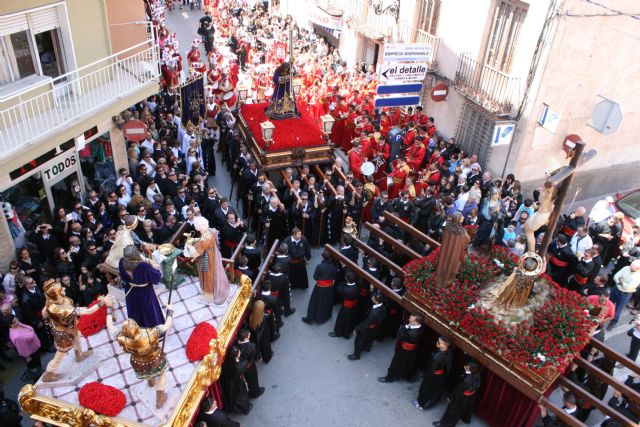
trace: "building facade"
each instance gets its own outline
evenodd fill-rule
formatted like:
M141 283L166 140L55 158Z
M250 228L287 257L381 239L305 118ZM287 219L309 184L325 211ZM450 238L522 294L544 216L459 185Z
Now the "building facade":
M640 6L633 0L612 0L605 2L577 0L322 0L303 2L282 0L280 6L281 12L292 14L300 23L310 19L309 25L338 47L348 63L362 62L380 64L385 43L426 43L433 47L422 100L425 111L436 119L436 126L443 136L456 138L466 151L477 153L484 167L497 177L513 172L528 190L540 183L545 172L567 163L564 142L569 134L586 142L588 150L596 150L597 154L580 168L572 187L582 199L635 187L631 173L640 163L640 151L635 149L634 135L640 131L639 116L640 102L637 98L640 43ZM434 102L430 96L431 87L440 82L446 83L449 88L447 99Z
M0 269L11 260L15 249L25 244L25 232L41 221L50 221L57 206L68 206L76 199L83 199L89 189L110 189L115 185L117 168L128 167L123 133L112 118L123 110L157 92L159 79L158 50L152 42L153 33L147 28L143 2L87 0L23 0L0 2L0 157L0 193L6 211L0 225Z

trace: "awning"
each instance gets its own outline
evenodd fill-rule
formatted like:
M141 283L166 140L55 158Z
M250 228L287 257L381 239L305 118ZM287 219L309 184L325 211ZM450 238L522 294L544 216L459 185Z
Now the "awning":
M331 30L341 31L343 22L341 15L337 15L331 14L317 6L312 9L310 16L310 21L314 24L325 28Z

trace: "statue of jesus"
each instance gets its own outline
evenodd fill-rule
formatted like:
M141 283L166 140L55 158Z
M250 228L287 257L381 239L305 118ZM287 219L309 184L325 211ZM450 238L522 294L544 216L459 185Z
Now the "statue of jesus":
M556 195L555 188L551 182L547 181L542 188L539 189L539 206L537 210L527 221L524 225L524 228L527 241L527 250L535 253L536 247L535 230L536 231L548 223L552 212L554 208L554 202ZM550 230L551 233L554 230Z
M456 212L449 219L443 231L441 242L441 249L435 273L437 286L441 288L452 284L459 269L461 263L464 258L470 239L466 231L462 226L463 216L460 212Z
M299 112L295 100L295 94L292 94L292 77L291 64L288 62L284 62L276 68L273 78L274 86L274 92L271 98L270 103L265 112L266 117L272 120L280 120L299 117Z

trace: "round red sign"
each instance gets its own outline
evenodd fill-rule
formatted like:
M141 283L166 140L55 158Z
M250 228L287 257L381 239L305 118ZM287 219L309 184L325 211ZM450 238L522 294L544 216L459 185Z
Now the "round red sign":
M447 84L443 82L439 82L432 88L431 93L431 99L435 102L440 102L445 100L448 95L449 91Z
M124 124L123 131L125 138L131 141L141 142L145 139L148 132L146 124L139 120L135 119L132 119Z

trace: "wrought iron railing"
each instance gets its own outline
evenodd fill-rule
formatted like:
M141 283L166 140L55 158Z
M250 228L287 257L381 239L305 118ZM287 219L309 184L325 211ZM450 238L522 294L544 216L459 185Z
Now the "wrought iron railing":
M520 100L520 79L509 75L479 62L471 58L469 54L463 53L460 57L455 77L455 85L457 90L476 103L491 112L500 115L509 115Z
M437 59L438 49L441 38L434 35L430 34L411 25L407 21L401 20L398 23L394 41L404 43L418 43L430 45L432 49L431 59L429 62L429 67L430 71L434 71L437 67L438 62Z
M159 82L159 49L148 42L144 42L63 75L39 85L30 87L24 91L6 99L0 99L0 105L5 106L0 112L0 159L7 158L24 147L45 139L54 132L67 127L72 123L97 111L103 110L108 105L138 90L144 86Z

